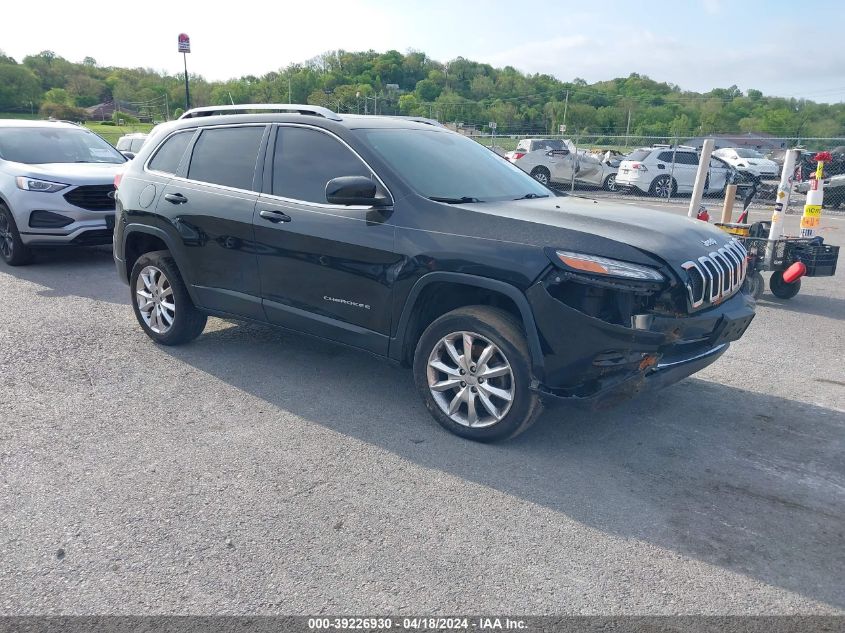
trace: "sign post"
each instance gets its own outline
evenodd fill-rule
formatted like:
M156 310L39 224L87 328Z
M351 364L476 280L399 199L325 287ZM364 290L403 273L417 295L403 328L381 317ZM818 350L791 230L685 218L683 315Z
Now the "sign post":
M497 125L498 124L494 121L490 121L488 125L491 130L491 150L495 151L495 132Z
M190 101L189 82L187 68L186 55L191 52L190 49L190 39L188 35L182 32L178 37L178 51L183 54L185 87L185 110L190 109Z

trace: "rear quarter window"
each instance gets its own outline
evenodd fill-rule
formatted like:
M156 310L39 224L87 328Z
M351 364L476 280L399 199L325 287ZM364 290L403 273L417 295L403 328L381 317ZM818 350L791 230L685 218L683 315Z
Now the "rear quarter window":
M643 161L651 154L651 150L635 150L625 157L624 160L635 161Z
M180 132L168 137L158 149L148 165L149 169L166 173L172 174L176 173L184 153L194 133L194 129L189 131Z

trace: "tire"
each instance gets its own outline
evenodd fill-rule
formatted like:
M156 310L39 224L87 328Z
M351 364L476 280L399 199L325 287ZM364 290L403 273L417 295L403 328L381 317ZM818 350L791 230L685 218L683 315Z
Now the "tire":
M137 260L132 269L130 277L130 295L135 316L145 333L156 343L169 346L184 344L198 337L202 333L208 317L194 306L181 275L169 251L164 250L146 253ZM144 309L145 305L149 306L149 313Z
M611 174L604 179L603 185L603 189L610 192L614 192L619 191L619 187L616 184L616 174Z
M536 180L547 187L551 185L551 176L550 172L547 168L543 167L537 167L532 170L530 175Z
M444 314L428 326L417 343L413 363L415 384L427 408L439 424L456 435L479 442L490 442L514 437L528 428L535 420L541 409L540 397L529 389L531 361L526 340L516 319L505 311L485 306L467 306ZM465 362L464 345L470 336L470 362ZM491 344L493 348L483 367L474 365L489 351ZM471 411L475 412L476 420L473 426ZM484 378L482 371L495 374ZM451 416L448 410L458 402ZM441 389L432 389L432 385L439 385ZM447 341L453 346L450 352Z
M10 266L18 266L27 264L32 261L32 250L22 243L13 215L5 204L0 203L0 258Z
M783 275L782 271L776 271L771 275L769 282L769 286L772 293L776 297L780 299L787 300L796 296L800 290L801 284L801 280L799 279L789 284L783 280Z
M677 191L677 183L668 175L661 175L653 180L648 192L653 196L663 198L668 198L675 195Z
M759 300L763 293L765 288L765 281L762 275L759 271L756 271L747 276L742 289L748 294L752 295L755 300Z

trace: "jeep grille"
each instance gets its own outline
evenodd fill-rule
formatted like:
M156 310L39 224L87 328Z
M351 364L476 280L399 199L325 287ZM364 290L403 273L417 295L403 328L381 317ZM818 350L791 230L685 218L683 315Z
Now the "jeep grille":
M740 241L732 239L725 246L697 259L685 262L681 267L687 271L688 278L685 283L691 308L697 309L707 305L717 304L733 295L742 287L747 271L747 251Z

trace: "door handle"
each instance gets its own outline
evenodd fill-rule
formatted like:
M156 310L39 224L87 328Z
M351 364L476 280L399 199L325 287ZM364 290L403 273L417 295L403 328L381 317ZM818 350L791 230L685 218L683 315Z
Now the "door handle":
M170 194L165 194L164 199L174 204L185 204L188 200L183 194L179 193L174 193Z
M263 218L275 223L286 222L290 222L292 217L280 211L274 210L270 210L267 209L259 211L259 215Z

